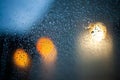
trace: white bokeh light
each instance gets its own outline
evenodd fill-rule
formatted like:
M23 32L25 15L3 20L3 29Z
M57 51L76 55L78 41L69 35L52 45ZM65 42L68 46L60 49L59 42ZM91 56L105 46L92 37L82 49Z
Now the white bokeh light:
M96 26L93 30L91 34L92 34L92 38L97 41L101 41L103 39L104 33L102 29L98 26Z

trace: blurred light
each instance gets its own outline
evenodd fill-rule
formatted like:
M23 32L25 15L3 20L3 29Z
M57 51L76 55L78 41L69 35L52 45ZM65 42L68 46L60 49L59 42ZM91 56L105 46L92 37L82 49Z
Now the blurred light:
M102 23L101 22L97 22L95 23L91 23L89 24L87 29L86 29L80 33L80 36L78 36L78 42L77 44L78 48L78 52L83 54L80 55L84 56L83 55L86 57L87 55L87 58L92 58L90 59L95 58L101 58L110 57L113 50L113 46L112 39L110 35L107 30L106 26Z
M37 50L43 59L44 63L50 64L51 63L55 61L57 53L56 50L55 46L51 39L47 37L41 37L40 40L39 38L36 44L36 46Z
M17 49L14 54L13 56L13 60L15 65L21 68L25 68L29 66L30 62L30 58L28 54L22 49L20 48L21 49Z
M99 42L100 41L106 37L106 27L101 23L100 22L93 24L92 22L89 26L89 30L92 36L92 39Z
M112 38L108 31L107 30L106 26L102 23L101 22L97 22L95 23L90 23L86 29L82 31L78 37L77 41L78 39L76 46L77 44L78 57L78 61L81 61L77 64L80 64L81 69L80 74L82 75L83 79L84 80L86 80L86 78L90 78L95 77L99 75L100 76L102 76L103 72L107 74L111 74L114 69L113 64L113 43Z
M43 60L41 60L43 64L40 66L42 66L43 74L44 78L43 76L44 79L42 80L55 80L53 79L54 77L54 72L56 59L57 55L57 51L55 46L53 42L50 38L46 37L42 37L40 38L39 38L36 44L36 48L40 55L42 59Z

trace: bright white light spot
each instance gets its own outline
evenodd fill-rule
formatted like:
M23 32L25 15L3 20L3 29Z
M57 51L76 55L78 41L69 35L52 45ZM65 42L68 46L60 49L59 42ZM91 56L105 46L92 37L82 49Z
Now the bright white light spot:
M77 46L78 50L78 51L82 57L82 58L86 59L87 58L93 59L94 57L95 59L102 58L111 57L112 49L113 51L112 41L111 37L107 31L107 30L106 26L102 23L101 22L97 22L95 23L90 23L88 26L88 28L81 32L80 35L79 34L77 41L78 39L78 43L76 44L78 47Z
M92 38L96 41L101 41L103 39L104 33L102 29L98 26L96 26L91 33L92 34Z

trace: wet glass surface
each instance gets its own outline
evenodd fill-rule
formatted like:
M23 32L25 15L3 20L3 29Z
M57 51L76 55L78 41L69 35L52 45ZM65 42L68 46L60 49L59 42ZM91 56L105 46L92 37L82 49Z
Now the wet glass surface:
M119 80L120 74L120 16L120 1L118 0L61 0L29 0L31 1L26 0L22 0L19 2L15 0L11 0L11 2L7 0L1 0L0 3L0 61L0 80L95 80ZM87 26L92 23L94 24L98 22L103 23L107 29L107 34L106 32L107 37L102 41L98 42L91 39L91 28ZM17 57L13 58L17 49L21 49L18 53ZM42 37L42 40L37 43ZM17 60L17 66L15 63ZM18 65L22 65L22 69L20 66Z

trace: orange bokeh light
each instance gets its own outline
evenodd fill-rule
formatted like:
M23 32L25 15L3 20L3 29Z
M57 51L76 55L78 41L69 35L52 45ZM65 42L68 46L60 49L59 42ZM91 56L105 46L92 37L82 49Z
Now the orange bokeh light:
M53 64L51 63L55 62L57 51L56 53L56 48L53 42L50 38L46 37L42 37L40 38L39 38L36 44L36 48L39 53L43 59L44 63L49 64Z
M50 54L52 51L53 53L54 48L54 45L52 41L50 41L52 40L46 37L44 37L40 38L37 42L37 45L36 46L38 51L42 56L46 56Z
M24 68L29 66L30 62L30 58L28 54L26 54L28 53L24 51L24 50L20 48L16 50L13 56L13 60L15 65L21 68Z
M36 43L36 48L38 52L42 59L39 60L41 60L43 64L41 65L42 67L43 72L44 72L46 73L43 73L44 79L45 80L52 80L54 74L55 64L57 56L57 52L56 47L51 39L47 37L42 37L38 39Z

